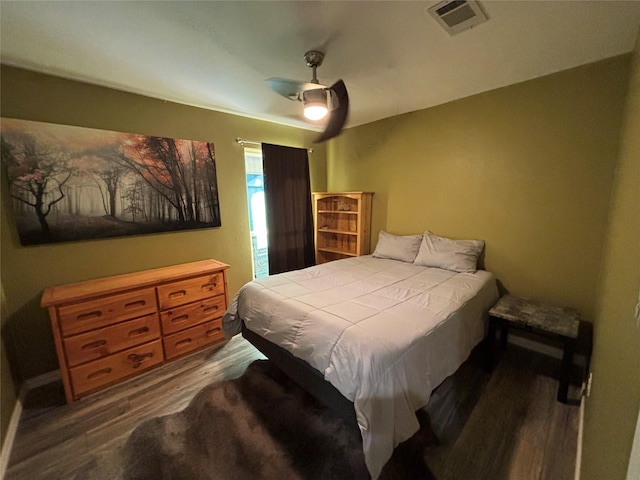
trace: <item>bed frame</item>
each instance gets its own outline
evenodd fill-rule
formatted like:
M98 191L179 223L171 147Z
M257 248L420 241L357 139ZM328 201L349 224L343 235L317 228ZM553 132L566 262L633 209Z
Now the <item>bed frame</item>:
M267 340L246 328L243 321L242 326L242 335L290 378L326 406L330 408L348 422L357 425L354 407L353 403L341 394L330 382L326 381L321 373L306 362L300 359L281 347Z

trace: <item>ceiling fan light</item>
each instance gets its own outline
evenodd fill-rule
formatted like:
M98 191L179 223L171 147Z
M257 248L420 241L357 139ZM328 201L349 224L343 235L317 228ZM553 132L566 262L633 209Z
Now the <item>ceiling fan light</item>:
M304 115L307 119L312 120L320 120L326 116L328 112L326 105L310 104L306 104L304 110Z
M304 108L304 116L310 120L321 120L326 116L328 112L326 92L322 89L315 89L304 92L303 96Z

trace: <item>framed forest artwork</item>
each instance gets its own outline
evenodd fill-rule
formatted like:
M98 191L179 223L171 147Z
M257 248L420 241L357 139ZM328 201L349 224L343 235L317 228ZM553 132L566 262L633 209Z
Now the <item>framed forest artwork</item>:
M215 227L221 226L214 145L207 142L158 137L4 118L0 122L1 155L21 245L30 245Z

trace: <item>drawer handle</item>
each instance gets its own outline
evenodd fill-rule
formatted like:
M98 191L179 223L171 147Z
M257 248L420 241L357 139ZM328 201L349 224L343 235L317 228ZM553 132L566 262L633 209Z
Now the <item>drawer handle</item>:
M186 290L180 290L178 291L177 291L169 293L168 297L170 298L174 298L179 297L186 295Z
M219 305L215 304L217 305L210 306L202 305L203 311L204 312L208 312L212 310L217 310L219 309Z
M211 291L215 289L217 287L217 283L215 282L211 282L213 283L204 284L202 287L203 290L207 290Z
M143 327L141 328L140 328L130 331L129 334L130 337L144 334L150 331L148 327Z
M182 315L172 318L171 321L173 323L183 322L189 318L189 315L187 314L183 315Z
M81 314L80 314L76 317L78 321L79 320L86 320L99 317L102 315L102 311L98 310L99 311L94 311Z
M221 329L220 327L216 327L206 332L206 336L209 337L213 336L217 334L221 331Z
M136 368L140 367L143 361L147 358L152 358L153 356L153 352L147 352L149 353L141 354L130 354L127 358L133 363L132 368Z
M144 300L139 300L133 302L127 303L123 306L126 308L132 308L144 306L146 303L146 301Z
M192 340L191 338L187 338L176 343L175 346L177 348L182 348L180 347L186 346L192 342Z
M101 376L110 374L112 372L112 368L108 367L91 373L87 375L87 379L92 380L96 378Z
M98 348L103 346L107 344L107 340L98 340L93 342L86 344L81 347L82 350L88 350Z

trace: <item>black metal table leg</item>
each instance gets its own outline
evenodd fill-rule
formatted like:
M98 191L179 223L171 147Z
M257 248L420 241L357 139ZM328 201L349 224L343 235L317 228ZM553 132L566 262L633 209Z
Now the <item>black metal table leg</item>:
M485 371L490 373L493 368L493 354L497 323L498 319L490 316L489 320L487 338L486 342L485 361Z
M557 400L566 404L568 396L568 390L573 363L573 359L576 343L575 339L570 339L568 338L564 340L564 349L559 378L559 386L557 396Z
M504 350L504 348L505 350L507 345L508 335L509 323L506 321L502 321L502 318L500 321L500 348Z

